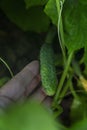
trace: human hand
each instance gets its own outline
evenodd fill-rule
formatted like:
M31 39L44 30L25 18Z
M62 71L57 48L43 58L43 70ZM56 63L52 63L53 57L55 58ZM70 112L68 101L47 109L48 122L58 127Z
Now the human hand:
M28 98L32 98L40 102L44 102L45 104L49 106L51 101L51 98L47 97L47 95L43 92L40 82L39 67L39 62L36 60L30 63L22 70L16 75L8 82L1 88L0 89L0 107L5 108L10 104L17 101L24 100Z

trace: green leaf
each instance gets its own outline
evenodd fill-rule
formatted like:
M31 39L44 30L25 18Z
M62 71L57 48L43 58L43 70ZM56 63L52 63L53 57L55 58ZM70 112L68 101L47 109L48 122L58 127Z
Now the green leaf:
M56 1L54 0L49 0L47 4L46 5L44 10L47 15L49 16L52 21L53 24L57 25L58 17L57 9L56 5Z
M57 125L53 119L51 115L52 114L48 114L50 113L46 111L46 109L39 104L35 102L30 102L20 105L16 105L12 107L11 107L6 111L4 115L3 114L1 119L0 117L0 128L3 130L17 130L15 129L20 130L60 130L58 126L57 128Z
M2 0L0 4L1 8L12 22L14 22L14 23L25 31L31 30L30 31L42 32L47 30L49 25L49 19L46 15L43 10L43 7L42 6L34 7L31 8L27 10L25 6L25 4L23 0Z
M71 52L77 50L83 47L87 44L87 36L86 38L87 31L87 27L86 29L87 23L87 9L86 5L81 4L79 1L80 0L66 0L65 5L64 3L63 16L64 31L65 33L65 42L67 47L70 53Z
M82 48L84 48L85 52L84 55L85 71L87 75L87 35L86 37L87 33L87 1L85 0L65 0L63 7L62 15L63 27L64 35L65 45L67 48L69 53L73 52L71 51L76 51ZM56 5L56 0L49 0L44 10L45 12L50 18L53 24L55 24L57 27L58 21L58 15Z
M71 129L68 130L86 130L87 128L87 118L85 119L84 119L73 125Z
M65 5L64 3L63 14L62 12L63 16L63 22L65 35L64 39L65 37L65 43L67 48L70 53L73 51L83 48L84 48L85 52L84 51L84 55L85 71L87 75L87 35L86 37L87 33L87 1L83 0L66 0Z
M79 99L74 98L76 99L74 99L72 104L71 107L71 113L70 114L71 118L71 122L72 124L77 122L87 117L87 94L82 94L81 92L81 96L80 94Z
M87 31L87 27L86 29L87 23L87 7L85 3L84 5L79 2L80 1L82 0L66 0L63 7L62 17L63 17L64 34L65 40L65 44L67 47L69 52L71 52L79 49L85 46L87 42L87 36L86 38ZM50 17L53 23L57 26L58 16L56 5L56 1L55 0L53 1L54 0L49 0L46 6L45 5L45 10L44 10L46 14Z
M79 0L81 4L87 5L87 0Z
M29 8L33 6L43 5L47 3L46 2L49 0L24 0L26 4L26 8Z

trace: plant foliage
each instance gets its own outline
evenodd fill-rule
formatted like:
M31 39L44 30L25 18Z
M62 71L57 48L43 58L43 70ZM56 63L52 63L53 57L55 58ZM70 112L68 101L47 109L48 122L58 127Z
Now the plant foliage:
M86 106L87 99L86 101L87 95L87 81L85 78L85 74L87 77L87 21L87 1L85 0L1 0L0 3L0 7L11 21L17 25L17 26L25 31L43 32L46 32L50 26L54 26L58 29L55 31L58 35L59 44L57 45L60 46L61 50L62 53L58 52L59 57L62 57L62 59L57 59L57 61L61 60L60 64L56 65L58 69L62 68L62 72L58 76L58 82L59 82L58 86L56 90L56 93L53 90L56 82L56 78L52 81L53 80L49 77L55 77L53 71L51 75L52 66L51 68L50 66L52 62L53 64L55 58L51 57L50 51L48 47L46 47L44 52L44 56L41 56L41 61L42 66L44 66L44 76L46 83L48 79L51 79L49 82L49 86L49 90L52 89L52 94L47 95L51 95L55 94L53 100L52 109L55 114L55 111L59 112L58 110L61 102L65 95L68 90L70 90L70 93L74 96L72 104L70 107L71 109L70 116L72 127L71 126L69 130L76 130L81 129L86 130L87 128L87 111L86 113L87 105ZM54 124L55 124L51 117L40 105L30 103L30 106L29 104L25 105L19 105L10 109L3 115L2 116L0 124L0 128L3 130L13 130L17 129L22 130L28 130L28 129L32 130L36 129L37 130L39 129L44 130L55 130L57 129ZM80 89L85 92L81 95L77 94L75 90L74 89L75 87ZM84 51L81 60L77 60L80 54L81 53L79 53L82 48ZM53 36L52 35L47 39L51 42L54 42L50 40L52 40ZM63 130L63 128L59 127L59 124L58 126L58 130ZM86 65L85 66L84 72L82 64ZM48 88L47 84L44 87L44 88L48 89ZM42 64L46 62L47 62L46 66ZM49 71L46 71L47 67ZM75 80L75 83L73 83L73 80ZM81 89L82 87L86 89ZM2 80L1 83L3 83Z
M24 30L25 31L32 30L30 31L42 32L47 30L49 25L49 19L43 11L43 6L34 6L34 7L30 5L31 8L29 8L27 9L24 1L22 0L1 0L0 6L1 8L5 13L11 20L13 22L18 26Z
M23 130L37 130L39 129L44 130L48 129L49 130L57 130L57 125L51 116L52 115L48 112L47 111L46 109L39 104L35 102L30 102L23 104L19 104L12 106L11 106L6 110L5 114L2 114L2 117L0 119L0 129L5 130L16 130L14 129Z

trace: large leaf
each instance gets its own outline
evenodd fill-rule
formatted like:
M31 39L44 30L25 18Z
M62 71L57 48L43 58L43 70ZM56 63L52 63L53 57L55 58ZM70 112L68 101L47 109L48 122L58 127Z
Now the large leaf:
M48 112L40 105L34 102L28 102L30 103L26 103L22 105L18 105L14 106L7 110L5 114L1 116L3 117L1 118L0 119L0 129L3 130L59 130L59 128L57 127L55 122L51 116L52 115L48 113L50 112Z
M65 0L65 1L62 14L63 20L64 31L65 39L65 43L69 51L69 52L80 49L80 48L84 47L87 43L87 36L86 38L87 31L87 27L86 29L87 23L87 6L86 6L87 2L85 2L86 4L82 4L81 0ZM54 0L49 0L46 6L45 5L45 10L46 14L50 17L53 23L57 26L58 16L56 5L56 0L52 1Z
M26 7L29 8L33 6L42 5L47 4L45 3L49 0L24 0L26 4Z
M26 31L30 30L39 32L46 31L48 29L49 23L49 19L43 11L43 7L39 6L41 7L33 7L27 10L25 6L25 4L23 0L2 0L0 4L1 8L9 18L10 20L16 24L25 31Z
M84 47L87 43L87 36L86 38L87 31L87 27L86 29L87 23L87 6L80 3L79 0L66 0L65 5L64 3L63 16L64 29L65 35L65 42L67 47L69 51L69 52L80 49L80 48Z
M80 0L66 0L63 11L63 22L64 26L65 38L65 42L69 52L77 50L81 48L84 48L85 52L84 50L84 59L85 67L85 71L87 71L87 35L86 37L87 33L87 1L83 0L84 1ZM86 73L87 75L87 72Z
M56 1L54 0L49 0L47 4L46 5L44 10L46 14L50 17L53 23L53 24L57 25L58 17L57 9L56 5Z
M63 7L62 16L63 25L64 33L65 44L67 48L69 53L73 52L71 51L76 51L82 48L86 49L85 50L84 57L84 62L86 66L86 69L85 70L87 74L87 35L86 37L87 33L87 1L85 0L65 0ZM53 23L54 24L57 26L58 15L56 7L56 0L49 0L46 6L45 7L45 13L49 16Z

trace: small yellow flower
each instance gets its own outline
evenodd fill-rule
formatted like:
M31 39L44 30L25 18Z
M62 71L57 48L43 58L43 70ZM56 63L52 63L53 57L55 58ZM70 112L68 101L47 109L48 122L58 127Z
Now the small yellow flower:
M82 85L85 90L86 92L87 90L87 80L82 76L80 76L80 80Z

